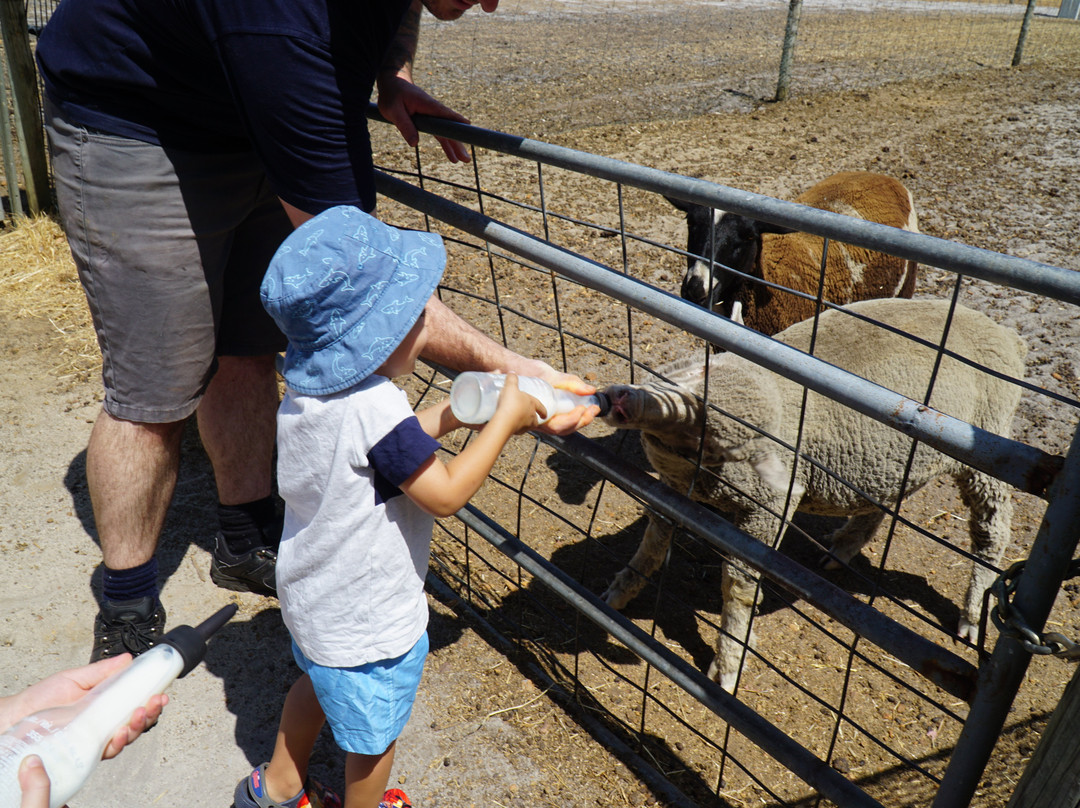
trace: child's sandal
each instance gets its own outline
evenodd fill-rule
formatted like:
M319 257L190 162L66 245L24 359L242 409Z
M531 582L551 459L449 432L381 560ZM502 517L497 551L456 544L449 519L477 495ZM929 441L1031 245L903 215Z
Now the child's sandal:
M311 808L342 808L343 803L339 795L335 792L318 781L309 777L305 783L304 790L310 802Z
M233 808L342 808L342 802L337 794L317 781L310 778L306 781L304 788L299 794L283 803L276 802L269 798L264 789L265 771L267 763L263 763L248 776L240 781L235 789Z
M403 790L397 789L390 789L385 792L379 805L379 808L412 808L408 798Z

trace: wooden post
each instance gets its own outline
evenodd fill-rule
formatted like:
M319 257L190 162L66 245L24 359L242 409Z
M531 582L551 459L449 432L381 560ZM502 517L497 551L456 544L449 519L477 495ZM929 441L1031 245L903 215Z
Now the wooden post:
M49 175L35 64L30 46L25 5L23 0L0 0L0 28L12 86L12 96L18 140L25 163L23 167L29 212L33 215L51 206Z
M6 181L12 218L16 220L25 215L22 204L22 198L18 175L18 165L15 159L10 120L7 112L8 108L7 79L4 71L0 68L0 152L3 160L4 174ZM2 215L6 222L7 216L6 210Z
M775 98L776 102L787 99L790 80L790 72L797 36L799 23L801 16L802 0L790 0L781 60L780 65L778 83Z
M1050 719L1030 762L1025 769L1009 803L1007 808L1077 808L1080 804L1080 667L1074 673Z
M1015 67L1020 65L1024 48L1035 9L1036 0L1028 0L1019 35L1011 65Z

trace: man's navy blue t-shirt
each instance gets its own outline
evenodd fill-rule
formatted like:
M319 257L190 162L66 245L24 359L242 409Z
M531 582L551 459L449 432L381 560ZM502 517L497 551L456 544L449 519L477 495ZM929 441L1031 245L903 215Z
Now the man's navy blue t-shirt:
M375 201L366 112L378 70L410 0L62 0L39 39L37 57L49 99L69 122L100 131L187 151L221 153L256 152L278 197L311 214L337 204L354 204L371 211Z

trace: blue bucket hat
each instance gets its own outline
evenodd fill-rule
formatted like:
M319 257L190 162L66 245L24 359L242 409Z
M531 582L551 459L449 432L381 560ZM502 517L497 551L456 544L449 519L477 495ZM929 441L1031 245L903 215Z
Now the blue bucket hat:
M327 395L354 387L377 370L409 332L439 284L447 259L441 238L436 234L398 229L385 224L354 206L339 206L327 210L302 224L282 243L271 260L260 289L262 303L289 341L282 372L289 388L308 395Z

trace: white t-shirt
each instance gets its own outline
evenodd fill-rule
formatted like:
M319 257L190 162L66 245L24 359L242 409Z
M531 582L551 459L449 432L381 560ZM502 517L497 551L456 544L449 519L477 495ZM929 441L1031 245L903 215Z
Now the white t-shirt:
M350 667L399 656L411 648L427 628L428 608L423 589L434 519L396 488L439 448L439 442L422 431L404 392L383 376L373 375L356 387L329 396L307 396L288 389L278 411L278 486L286 505L283 535L276 568L277 591L285 624L306 657L319 664L334 667Z

